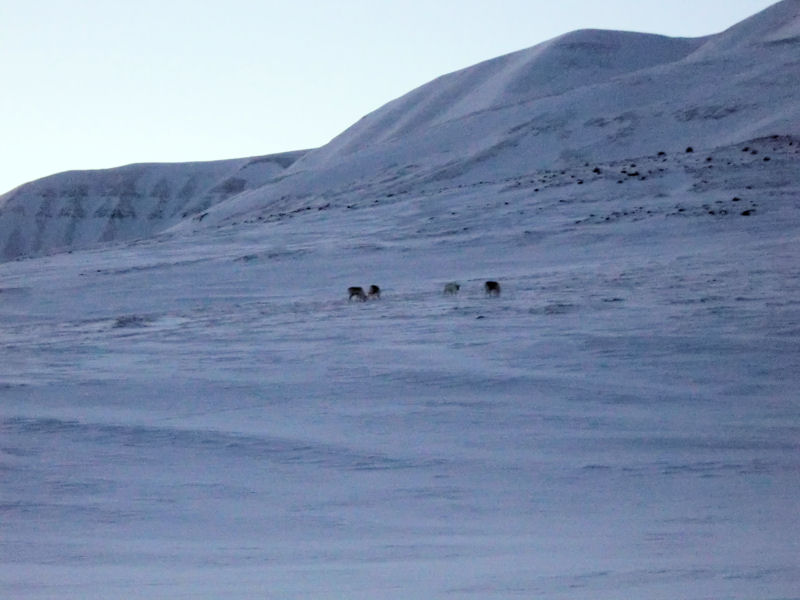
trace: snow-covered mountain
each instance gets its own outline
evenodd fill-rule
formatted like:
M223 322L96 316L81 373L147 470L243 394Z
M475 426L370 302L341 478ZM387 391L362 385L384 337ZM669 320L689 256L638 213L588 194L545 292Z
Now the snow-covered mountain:
M200 598L486 599L796 599L799 586L797 497L800 484L800 146L797 93L799 1L787 0L719 35L689 41L615 32L583 31L440 78L368 116L323 148L284 156L194 165L152 165L54 176L6 194L0 219L8 256L0 271L0 592L14 600ZM348 301L348 286L374 284L383 289L380 300ZM500 282L499 297L484 293L487 279ZM457 295L442 294L447 281L461 284Z
M67 172L47 177L22 186L0 197L0 259L5 260L21 257L85 248L102 242L116 242L147 237L162 231L185 219L246 190L259 187L279 176L304 153L300 151L252 158L192 163L160 164L138 164L104 170Z
M514 177L536 169L563 168L580 164L682 150L689 146L699 149L727 145L772 134L800 134L800 65L797 61L800 9L797 2L782 2L720 34L697 39L672 39L654 35L594 30L577 31L536 46L441 77L369 114L327 145L302 157L279 183L240 196L214 209L207 224L253 214L271 214L277 208L334 202L352 203L354 196L380 196L438 182L472 183L488 178Z
M800 134L800 65L797 60L800 14L797 1L781 2L722 33L697 39L675 39L645 34L591 30L580 31L438 78L368 115L321 149L272 157L182 165L137 165L104 171L60 174L29 184L0 197L0 257L7 259L147 236L193 217L183 228L205 219L206 226L334 203L350 204L358 197L383 197L433 182L474 182L487 178L514 177L534 170L683 150L686 146L707 149L773 134Z

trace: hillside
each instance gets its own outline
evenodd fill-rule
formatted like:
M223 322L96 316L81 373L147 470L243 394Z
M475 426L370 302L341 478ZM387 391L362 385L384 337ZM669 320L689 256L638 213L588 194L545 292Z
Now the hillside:
M530 173L525 177L415 190L399 199L293 212L258 221L1 265L0 270L0 361L1 586L18 600L180 597L247 600L267 591L281 598L342 597L367 599L548 597L611 600L622 598L791 598L800 583L796 554L800 361L800 181L800 138L771 137L700 153L679 152ZM379 301L348 302L347 286L376 284L384 290ZM487 278L501 282L501 296L486 297L481 287ZM461 283L457 296L443 296L444 283Z
M674 39L645 34L593 30L577 31L524 50L441 77L393 101L358 122L322 148L270 158L205 164L133 166L111 171L62 174L29 184L0 198L0 256L6 259L84 247L96 243L145 237L176 225L182 230L238 221L244 218L264 218L284 212L386 197L438 182L474 183L489 178L515 177L537 169L552 169L682 150L688 146L705 150L771 135L800 135L800 65L796 62L800 11L796 1L786 0L721 33L697 39Z
M709 149L774 134L800 134L800 89L794 83L800 75L797 59L799 10L797 2L782 2L726 31L700 39L671 39L653 35L591 30L574 32L520 52L505 56L441 77L369 114L328 144L302 157L279 183L236 197L211 211L207 224L236 220L249 213L264 215L289 208L351 202L358 198L380 197L439 182L474 183L489 178L513 177L538 169L555 169L666 152L678 152L686 148Z
M197 214L246 190L256 188L277 177L304 153L300 151L260 157L199 163L155 164L139 164L104 170L66 172L31 182L0 196L0 261L84 248L105 242L118 242L148 237L164 230L186 218Z

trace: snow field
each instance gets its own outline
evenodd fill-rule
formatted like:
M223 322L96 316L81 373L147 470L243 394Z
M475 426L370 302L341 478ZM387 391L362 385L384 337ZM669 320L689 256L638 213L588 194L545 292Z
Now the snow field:
M701 171L703 157L670 156L667 173L637 182L605 176L574 183L570 173L535 173L522 191L508 181L438 192L357 210L337 205L284 218L3 265L2 427L3 587L18 598L253 597L303 598L331 594L352 598L588 597L705 598L790 597L800 577L794 558L796 545L798 327L795 181L786 176L796 163L787 140L770 162L755 165L739 202L741 163L719 164L737 148L714 151L715 170ZM756 203L754 215L712 215L702 206L730 196L727 206ZM346 287L381 284L381 301L347 302ZM485 297L481 284L491 277L504 287L500 298ZM462 282L460 295L446 298L441 288L450 279ZM659 163L655 157L634 159L638 169ZM645 204L651 216L623 214Z

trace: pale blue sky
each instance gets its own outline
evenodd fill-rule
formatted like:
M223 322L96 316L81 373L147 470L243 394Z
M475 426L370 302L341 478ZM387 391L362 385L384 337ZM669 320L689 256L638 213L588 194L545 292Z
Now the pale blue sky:
M691 37L716 33L774 3L770 0L413 0L339 0L333 1L269 0L0 0L0 193L33 179L65 170L103 168L138 162L209 160L248 156L321 146L370 111L437 76L582 28L630 30Z

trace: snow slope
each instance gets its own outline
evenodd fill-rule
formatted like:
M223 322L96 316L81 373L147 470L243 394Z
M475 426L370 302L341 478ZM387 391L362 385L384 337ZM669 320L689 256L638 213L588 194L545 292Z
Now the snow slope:
M237 194L154 236L0 264L0 594L18 600L139 598L558 599L797 600L799 586L797 501L800 484L800 136L780 129L780 118L795 111L785 65L794 42L762 45L791 34L798 2L784 2L740 25L741 45L731 32L698 41L666 41L641 74L691 61L716 63L750 48L767 62L759 87L777 93L749 112L769 120L770 135L736 115L687 121L680 139L644 119L603 153L545 165L512 161L512 150L501 148L482 161L463 149L452 164L420 145L416 168L391 160L414 150L389 137L349 153L310 152L259 188ZM376 283L384 290L380 301L348 302L346 287ZM464 149L483 145L461 116L462 135L442 125ZM650 43L647 36L590 32L575 36ZM489 278L502 283L500 297L486 297L481 286ZM458 296L441 294L448 280L462 283ZM662 87L664 106L684 106ZM356 138L363 121L332 144ZM747 82L756 68L745 64L739 81ZM687 135L703 129L709 143ZM423 144L410 130L402 139Z
M586 162L605 161L693 147L711 148L774 134L800 134L800 65L797 56L800 9L796 0L781 2L722 33L692 40L626 32L583 30L438 78L368 115L322 148L275 157L254 171L252 159L205 164L132 166L117 170L59 175L26 185L0 198L0 258L7 259L84 247L95 243L144 237L173 226L190 231L201 219L206 227L295 210L401 192L411 187L441 181L472 183L491 177L512 177L533 169L558 168Z
M525 50L443 76L369 114L325 146L309 153L292 166L282 181L239 196L212 209L206 225L237 220L248 214L269 214L283 209L339 202L350 203L353 197L396 193L415 186L442 181L472 183L491 177L512 177L533 169L558 168L589 162L613 160L687 148L711 148L773 134L800 134L800 63L798 57L800 11L797 1L781 2L721 34L695 39L672 39L653 35L591 30L574 32Z
M678 153L555 171L534 172L525 178L409 194L405 201L297 212L274 220L4 264L0 269L0 395L0 587L11 598L412 598L797 599L800 471L800 260L800 183L797 178L800 138L768 138L703 153ZM381 284L381 301L347 302L346 287ZM485 298L481 282L489 278L501 281L501 297ZM452 279L463 284L458 297L442 296L442 285Z

